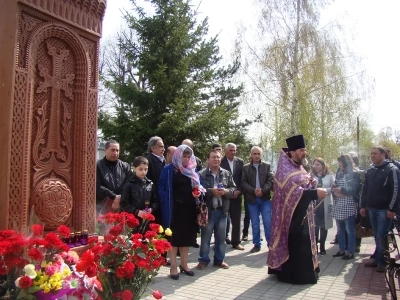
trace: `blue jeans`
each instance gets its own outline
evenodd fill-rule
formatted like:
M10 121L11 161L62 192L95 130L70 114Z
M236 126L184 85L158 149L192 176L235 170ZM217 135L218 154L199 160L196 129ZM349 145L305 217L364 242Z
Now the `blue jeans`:
M337 231L338 237L339 249L342 253L343 252L345 251L346 243L346 231L347 233L347 249L348 254L354 255L355 251L355 217L354 215L342 220L336 220L337 227L338 229L338 233Z
M231 224L229 214L227 217L226 233L226 238L230 237L229 236L230 228L230 222Z
M243 228L242 232L243 236L248 236L248 232L250 224L250 217L248 209L248 203L246 200L244 201L245 215L243 223Z
M384 251L385 247L384 244L386 243L384 239L386 235L390 230L391 224L391 219L387 218L387 209L382 209L368 208L369 217L373 231L374 231L376 247L375 254L375 262L380 266L385 266L384 255Z
M268 245L269 245L270 239L271 217L271 201L269 200L264 201L260 198L256 198L256 204L248 203L248 208L251 221L252 230L253 238L253 244L258 247L261 247L260 232L260 220L259 216L261 214L264 227L265 237Z
M201 227L201 243L199 257L198 261L208 265L210 262L209 254L210 250L210 243L212 234L214 233L215 244L214 255L214 264L219 264L223 262L225 257L226 247L225 239L226 235L226 229L227 215L221 210L209 210L209 214L208 223L206 227Z

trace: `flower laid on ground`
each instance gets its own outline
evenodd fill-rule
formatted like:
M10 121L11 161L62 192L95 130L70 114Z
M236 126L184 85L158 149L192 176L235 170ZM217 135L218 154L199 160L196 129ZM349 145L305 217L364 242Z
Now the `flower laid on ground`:
M107 213L99 218L99 221L109 227L109 233L104 237L104 241L94 244L92 248L83 253L76 265L76 270L83 273L89 277L97 276L101 286L98 290L101 299L113 299L126 300L139 299L145 291L151 279L156 276L161 266L165 265L165 258L161 255L168 251L171 247L170 243L164 239L162 226L149 222L154 221L154 216L149 213L144 213L141 224L134 215L126 213Z
M162 299L163 295L162 294L159 290L155 290L154 292L153 290L152 296L156 299Z

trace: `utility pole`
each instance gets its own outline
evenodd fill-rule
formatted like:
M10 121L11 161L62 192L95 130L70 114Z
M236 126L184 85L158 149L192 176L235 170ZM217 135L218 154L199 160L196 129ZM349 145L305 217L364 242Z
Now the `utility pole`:
M357 148L357 154L359 157L359 141L360 135L359 122L359 118L357 115L357 120L356 125L357 129L356 130Z

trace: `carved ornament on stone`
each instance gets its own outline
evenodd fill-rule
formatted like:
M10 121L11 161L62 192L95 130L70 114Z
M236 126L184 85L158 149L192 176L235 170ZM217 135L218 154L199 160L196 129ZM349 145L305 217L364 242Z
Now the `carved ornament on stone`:
M59 49L47 43L48 53L52 58L52 71L38 63L39 74L44 80L39 83L36 93L44 93L51 88L51 95L49 100L44 101L41 107L37 109L35 116L37 124L37 130L33 150L33 157L35 174L33 179L34 187L38 180L52 172L56 173L70 182L70 173L72 157L71 128L72 125L71 114L67 109L64 103L60 101L62 91L67 98L73 101L73 91L71 86L76 74L67 74L62 77L62 71L63 63L70 54L69 50ZM50 101L50 109L47 108Z
M66 223L71 214L73 205L73 199L72 194L67 184L62 179L46 178L38 183L35 188L32 195L32 199L36 214L45 224L46 230L55 230L58 226Z

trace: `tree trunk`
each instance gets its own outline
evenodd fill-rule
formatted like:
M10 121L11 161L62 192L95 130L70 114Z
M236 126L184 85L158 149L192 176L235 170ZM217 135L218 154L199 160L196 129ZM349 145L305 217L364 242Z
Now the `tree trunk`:
M296 14L297 12L296 21L295 40L293 56L293 64L292 69L293 73L292 84L292 98L293 96L292 102L290 116L291 114L290 127L290 134L295 135L298 131L298 126L296 118L298 115L299 106L298 91L298 79L299 63L298 59L299 53L300 28L300 22L301 14L300 16L301 6L301 0L297 0Z

